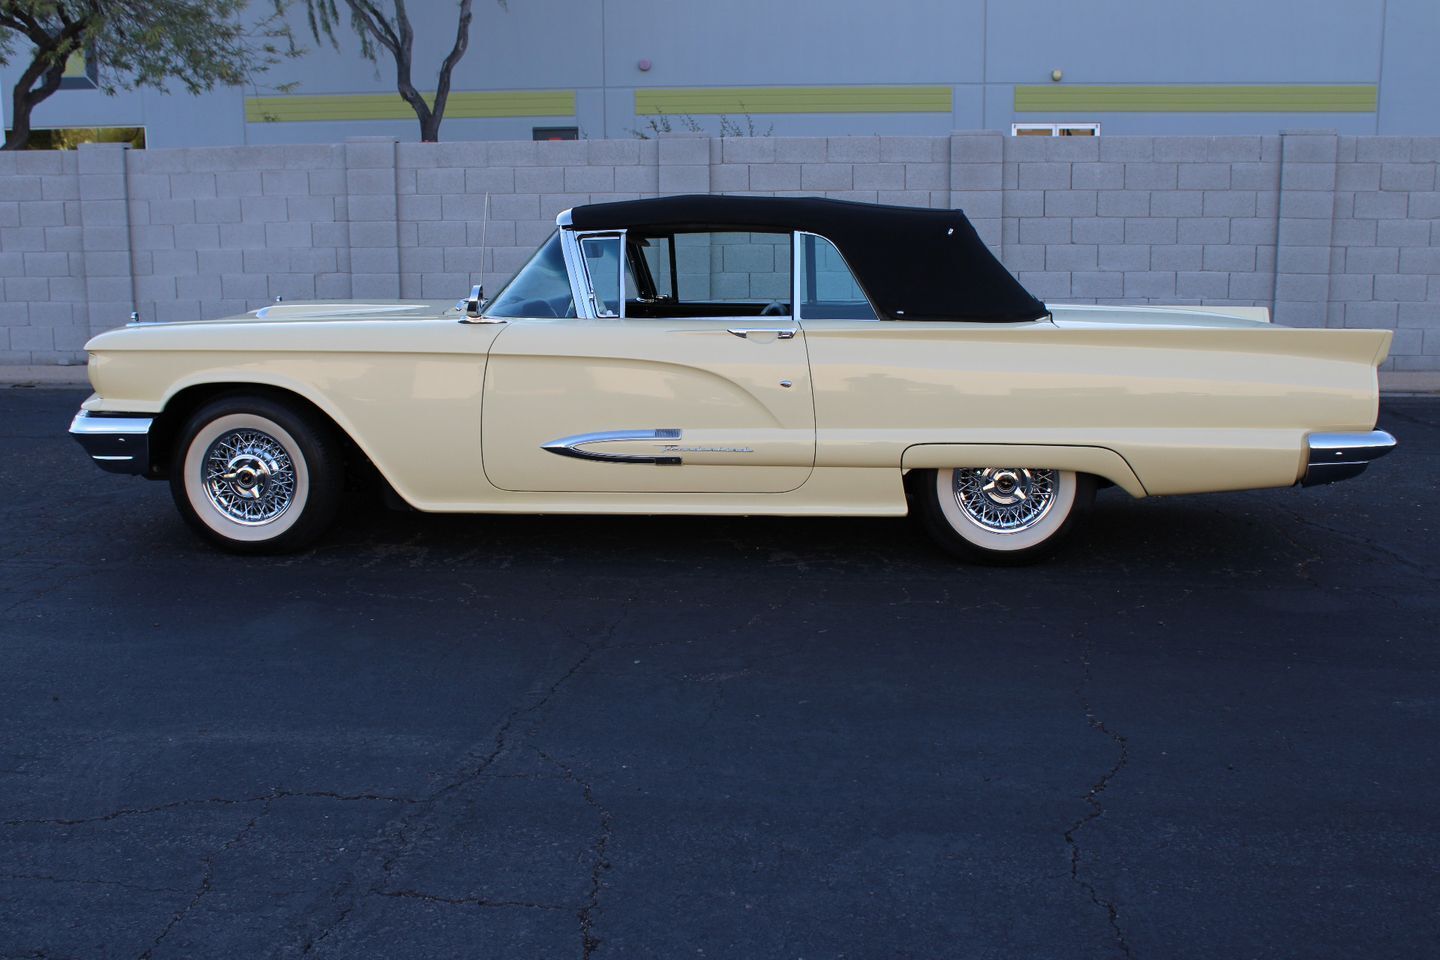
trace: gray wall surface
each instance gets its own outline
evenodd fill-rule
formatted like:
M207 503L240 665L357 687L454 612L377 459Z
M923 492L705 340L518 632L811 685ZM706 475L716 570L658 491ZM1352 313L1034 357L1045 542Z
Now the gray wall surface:
M492 294L550 232L561 209L590 202L676 193L816 195L873 202L963 208L1005 263L1038 296L1051 302L1263 305L1284 325L1393 328L1397 333L1387 371L1440 371L1440 138L1340 136L1329 130L1301 130L1273 136L1016 138L979 130L936 137L757 138L666 137L656 140L408 144L365 138L340 144L132 151L113 145L86 145L77 152L0 153L0 363L33 364L81 363L86 337L124 322L132 309L156 320L199 319L252 310L274 299L391 297L457 299L482 277ZM479 249L486 193L491 197L487 250Z
M503 8L493 0L476 0L470 49L453 74L455 91L573 90L574 117L452 117L442 128L443 139L529 139L533 126L574 125L592 139L621 138L645 124L636 114L635 92L656 88L885 85L942 85L953 91L953 108L942 112L756 113L757 126L781 136L945 134L954 129L1006 129L1012 121L1099 121L1105 135L1276 133L1283 127L1320 126L1351 134L1440 134L1440 57L1440 4L1432 0L1108 0L914 0L885 4L847 0L726 0L516 0ZM402 119L246 123L244 101L295 83L295 95L372 94L396 97L391 64L364 61L349 26L341 25L338 49L312 39L300 5L291 15L296 35L309 50L303 57L286 61L248 87L222 88L199 97L143 91L108 96L98 90L62 90L36 110L37 126L146 126L151 147L339 141L358 134L417 139L417 125L400 106ZM1063 86L1090 85L1364 85L1376 89L1376 109L1359 112L1296 113L1283 111L1016 112L1015 85L1048 85L1055 69L1063 70ZM416 31L415 78L421 89L430 89L455 31L455 3L410 3ZM6 91L24 64L0 68ZM719 118L694 111L707 131L717 134Z

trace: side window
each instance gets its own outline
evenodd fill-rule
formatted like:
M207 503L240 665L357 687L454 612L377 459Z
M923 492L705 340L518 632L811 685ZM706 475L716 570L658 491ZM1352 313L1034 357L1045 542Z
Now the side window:
M675 240L679 253L679 297L680 301L724 303L763 302L789 298L790 273L789 238L787 234L765 233L713 232L676 235Z
M639 238L638 243L640 252L653 289L650 294L652 299L673 301L675 297L674 271L675 267L674 244L670 236L650 238Z
M628 305L627 315L645 317L786 316L791 313L791 234L780 232L716 231L652 234L639 239L642 261L650 276L642 280L639 300Z
M877 315L840 252L829 240L815 234L800 234L800 319L833 319L878 320Z
M616 236L582 237L580 246L592 296L595 315L599 317L619 317L621 313L621 236Z

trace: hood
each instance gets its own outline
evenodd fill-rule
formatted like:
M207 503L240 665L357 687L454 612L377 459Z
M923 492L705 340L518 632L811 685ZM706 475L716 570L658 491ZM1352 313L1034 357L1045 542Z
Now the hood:
M250 319L267 322L311 322L333 320L385 320L436 319L456 312L455 301L384 300L275 303L229 320Z
M1061 328L1086 328L1099 329L1145 327L1178 328L1251 328L1269 325L1269 310L1263 307L1225 306L1165 306L1155 305L1131 306L1046 304L1054 323Z
M458 314L454 301L388 300L304 301L274 303L247 313L204 320L158 321L141 319L136 325L142 327L183 323L215 324L220 323L255 323L390 320L415 320L444 318Z

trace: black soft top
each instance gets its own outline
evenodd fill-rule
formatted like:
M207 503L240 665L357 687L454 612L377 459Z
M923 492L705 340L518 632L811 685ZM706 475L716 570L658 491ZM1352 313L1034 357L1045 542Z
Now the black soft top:
M938 210L814 198L783 198L686 195L576 206L571 212L571 226L581 230L620 229L669 231L747 229L801 230L826 237L838 247L882 318L900 320L945 320L1011 322L1036 320L1048 313L1043 303L1030 295L985 246L961 210Z

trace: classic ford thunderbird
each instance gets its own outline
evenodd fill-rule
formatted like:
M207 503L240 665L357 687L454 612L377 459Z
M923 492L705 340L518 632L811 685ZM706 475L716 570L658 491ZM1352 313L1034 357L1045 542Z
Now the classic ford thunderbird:
M1060 306L1037 301L994 258L961 211L878 206L820 199L693 196L585 205L559 215L555 232L492 300L476 289L458 303L386 302L278 303L237 317L197 322L134 322L87 343L93 389L70 431L104 469L169 481L178 510L199 533L225 548L245 552L295 550L331 525L349 473L375 473L403 503L421 511L645 514L900 515L914 510L940 545L959 555L1003 563L1032 559L1052 547L1103 485L1140 497L1321 483L1353 476L1396 443L1377 429L1377 368L1390 346L1389 331L1275 328L1263 308Z

